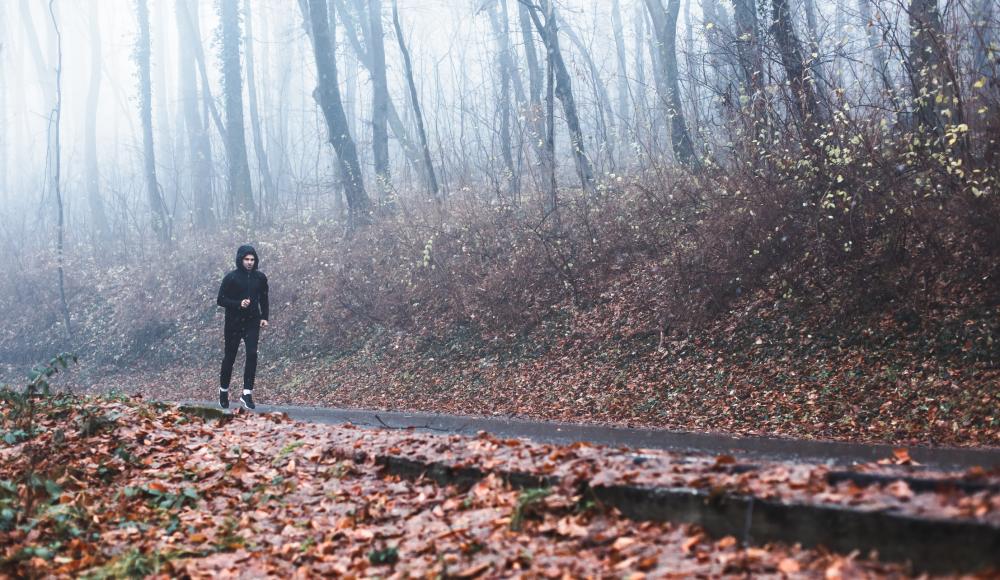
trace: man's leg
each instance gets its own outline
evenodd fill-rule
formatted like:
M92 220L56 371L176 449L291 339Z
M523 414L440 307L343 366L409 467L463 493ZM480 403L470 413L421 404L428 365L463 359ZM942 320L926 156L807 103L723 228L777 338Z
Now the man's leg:
M241 338L239 331L226 325L224 332L225 347L224 348L224 356L220 373L220 403L224 408L228 407L228 390L233 368L238 351Z
M258 347L260 328L258 320L251 320L246 325L243 337L246 348L246 359L244 371L243 402L246 406L252 409L254 406L252 398L252 392L254 385L258 355Z

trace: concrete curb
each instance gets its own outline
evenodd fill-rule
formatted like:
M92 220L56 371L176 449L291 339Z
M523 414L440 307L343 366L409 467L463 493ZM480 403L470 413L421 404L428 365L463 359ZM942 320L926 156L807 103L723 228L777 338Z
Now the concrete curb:
M882 511L865 511L844 507L789 503L740 495L685 488L651 488L625 485L593 486L585 482L579 485L580 492L632 519L697 524L713 537L734 536L753 546L776 541L808 547L822 546L844 554L858 550L863 556L875 551L880 560L909 563L915 572L942 573L1000 571L1000 527L969 520L950 520L923 518ZM427 477L441 484L468 486L492 473L508 482L514 488L552 487L559 484L557 479L528 473L481 470L473 467L453 467L443 463L419 461L391 455L375 455L373 460L389 473L409 478ZM354 459L362 461L368 457L362 454Z

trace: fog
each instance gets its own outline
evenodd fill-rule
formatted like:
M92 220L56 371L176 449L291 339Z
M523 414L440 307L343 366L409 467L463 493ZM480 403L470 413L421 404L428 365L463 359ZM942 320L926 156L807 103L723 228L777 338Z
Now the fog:
M720 165L733 161L734 112L762 94L765 101L796 87L782 32L787 29L809 77L802 94L813 92L827 119L838 110L880 110L890 124L909 117L913 109L908 5L884 1L776 2L765 8L744 1L682 0L668 2L665 15L677 14L672 58L657 33L650 8L660 0L530 2L518 0L399 0L398 11L422 118L417 118L394 28L391 0L374 3L381 23L389 104L388 165L379 169L376 113L374 76L359 58L359 49L370 57L371 1L329 0L330 22L335 22L335 49L339 94L362 174L359 182L378 206L399 198L444 198L464 193L519 200L522 192L551 189L546 174L553 173L558 187L601 187L624 175L696 156ZM304 0L53 0L8 0L0 4L0 102L2 231L5 241L48 243L62 205L67 244L84 244L126 232L148 233L150 207L161 203L172 238L242 212L259 222L318 215L336 219L347 214L351 200L319 99L313 27L304 15L311 3ZM940 6L941 29L955 42L954 63L965 66L972 84L979 70L995 79L995 65L996 1L973 0ZM240 14L234 28L241 37L242 131L250 179L245 204L236 198L224 126L234 114L224 99L222 14L227 4ZM542 24L552 15L558 21L557 39L579 118L579 147L557 78L552 128L556 154L551 166L543 158L546 54L538 29L527 31L533 45L526 48L522 27L531 11ZM139 6L148 9L153 179L147 164L141 110ZM207 139L208 166L198 168L190 155L198 138ZM58 185L56 189L55 122L57 69L60 83ZM742 46L754 45L759 69L747 74ZM428 155L421 155L418 120L425 126ZM775 26L779 8L788 11L790 27ZM426 156L435 170L438 194L429 180ZM686 145L679 139L678 118L684 126Z

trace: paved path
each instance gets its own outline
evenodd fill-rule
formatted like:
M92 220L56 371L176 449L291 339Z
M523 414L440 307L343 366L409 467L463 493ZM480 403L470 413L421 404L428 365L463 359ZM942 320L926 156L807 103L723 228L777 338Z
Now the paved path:
M331 424L352 423L356 425L379 428L414 428L419 431L471 435L483 430L499 437L519 437L547 443L565 444L580 441L636 449L646 448L721 454L732 454L765 459L817 461L840 465L875 461L892 456L894 446L760 437L735 437L726 435L546 422L536 422L517 419L311 407L258 405L257 412L284 412L295 420ZM1000 448L941 448L916 446L907 448L913 460L928 467L940 469L966 469L973 466L1000 468ZM184 401L189 404L217 407L217 403L202 401Z

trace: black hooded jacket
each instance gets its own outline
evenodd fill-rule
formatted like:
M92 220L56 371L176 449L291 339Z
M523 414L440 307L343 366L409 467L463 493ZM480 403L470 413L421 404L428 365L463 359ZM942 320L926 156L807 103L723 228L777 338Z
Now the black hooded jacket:
M217 304L225 309L225 319L227 324L253 320L268 320L269 310L267 277L258 270L260 261L254 248L245 244L238 249L236 259L236 269L228 273L223 279L218 293ZM242 267L242 259L248 254L253 255L255 259L254 267L250 272ZM251 300L249 307L244 309L240 307L241 301L247 298Z

